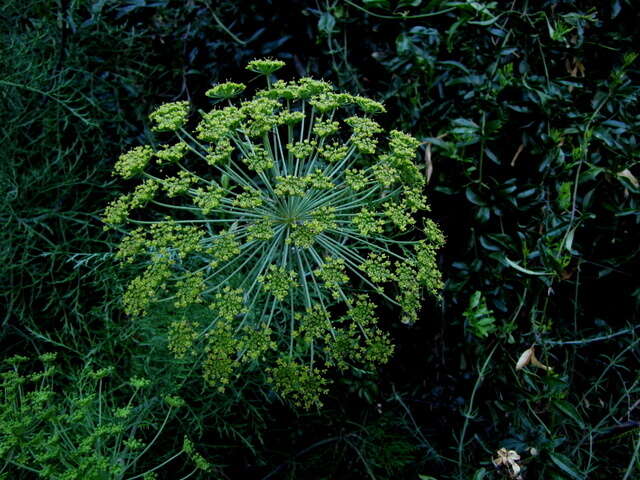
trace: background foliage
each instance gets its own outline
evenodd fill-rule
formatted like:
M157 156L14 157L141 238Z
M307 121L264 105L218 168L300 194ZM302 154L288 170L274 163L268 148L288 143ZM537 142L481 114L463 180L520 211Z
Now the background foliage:
M144 423L139 440L148 444L162 430L149 453L135 463L136 475L185 450L184 434L196 444L157 471L159 478L405 478L508 478L509 472L491 465L500 447L518 451L524 478L634 478L640 472L638 305L638 140L640 133L637 31L640 12L632 0L482 1L465 0L223 1L57 1L1 2L0 86L3 160L0 165L0 295L2 299L2 346L5 357L57 352L57 375L46 378L52 392L73 407L86 368L116 367L108 384L109 410L129 401L131 377L153 379L128 429ZM426 305L420 323L410 328L388 318L398 352L379 377L340 377L321 411L298 411L280 403L256 376L224 396L203 386L200 377L170 355L156 325L130 321L120 310L124 275L112 259L117 233L103 231L98 218L107 202L119 192L109 172L118 154L149 137L147 114L161 102L201 98L212 83L228 79L252 81L242 68L251 58L268 54L288 61L290 69L335 81L342 89L384 100L389 112L381 122L413 133L420 139L432 210L449 240L440 260L446 283L442 303ZM4 400L0 417L1 469L6 478L32 478L34 473L18 465L40 470L45 460L32 456L42 438L22 438L20 459L3 448L25 428L12 420L16 408L30 404ZM77 413L83 417L67 441L96 433L100 401ZM179 415L166 416L165 395L180 395L186 402ZM535 343L539 363L515 370L516 360ZM11 388L13 366L5 364L2 388ZM19 367L41 371L38 360ZM50 401L46 392L29 401Z

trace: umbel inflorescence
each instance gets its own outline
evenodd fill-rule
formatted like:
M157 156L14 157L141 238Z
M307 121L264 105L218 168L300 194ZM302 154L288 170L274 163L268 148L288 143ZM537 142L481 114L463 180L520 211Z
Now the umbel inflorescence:
M154 130L166 136L166 145L136 147L119 158L114 171L124 179L141 178L139 185L107 206L104 220L108 226L131 225L117 252L117 259L145 267L129 284L122 303L130 316L152 315L159 308L169 309L173 318L167 334L169 349L178 357L200 361L206 382L222 390L245 368L260 366L272 388L298 405L311 406L327 390L327 368L370 370L387 361L394 349L378 318L381 306L407 324L417 320L423 291L437 293L442 283L435 256L444 239L437 226L423 215L428 206L423 193L425 181L415 162L419 141L402 131L385 132L372 117L386 110L381 103L359 96L336 92L330 83L310 78L272 82L272 74L285 64L275 60L252 60L247 69L266 76L267 88L242 101L233 100L245 90L244 84L227 82L213 86L206 94L215 100L215 107L194 119L187 101L162 105L150 115Z

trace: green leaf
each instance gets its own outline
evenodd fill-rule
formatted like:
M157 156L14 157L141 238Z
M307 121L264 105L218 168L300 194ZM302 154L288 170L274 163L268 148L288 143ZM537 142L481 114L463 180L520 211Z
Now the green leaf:
M469 308L473 309L477 308L480 303L481 298L481 294L482 295L480 291L476 291L471 297L470 299Z
M523 273L530 274L528 275L544 276L553 275L550 273L530 270L523 267L522 267L511 260L505 256L504 260L507 265Z
M581 428L585 428L585 424L580 415L575 407L566 401L558 399L554 401L553 405L562 413L575 421L577 425Z
M499 246L494 243L486 236L482 234L479 238L479 241L483 248L490 251L500 251L501 249Z
M573 240L574 240L576 228L570 230L567 235L565 243L565 246L568 251L572 251Z
M577 468L569 458L562 454L558 453L550 452L549 455L553 463L561 470L565 473L569 475L573 478L577 480L582 480L586 478L585 475L581 474L577 469Z
M464 118L457 118L452 121L452 124L459 127L463 127L467 128L471 130L479 130L479 128L478 124L477 124L471 120Z
M319 19L318 24L318 29L322 32L328 34L332 33L336 23L335 17L331 13L327 12L323 12Z
M493 24L499 20L500 16L496 16L494 17L486 20L478 21L469 21L469 24L481 26L489 26Z
M483 207L478 209L475 215L475 218L481 223L485 223L489 220L491 211L488 207Z
M485 477L487 473L487 470L483 467L476 471L473 477L473 480L483 480Z
M465 191L465 195L468 200L472 203L479 206L485 206L486 204L479 196L476 192L473 191L471 187L467 187Z
M363 2L366 6L371 7L388 8L389 4L388 0L363 0Z

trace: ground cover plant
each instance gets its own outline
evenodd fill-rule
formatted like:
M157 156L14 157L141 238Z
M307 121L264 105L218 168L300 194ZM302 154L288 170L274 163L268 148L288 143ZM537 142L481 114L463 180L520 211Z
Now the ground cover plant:
M2 398L0 414L0 474L6 478L128 478L147 473L147 478L388 478L429 479L636 478L640 472L638 302L638 110L637 7L631 0L472 1L468 0L220 1L31 1L1 3L0 112L3 121L0 172L0 295L2 303ZM111 175L121 153L149 144L154 155L146 172L159 178L155 200L196 209L198 182L171 198L164 181L180 190L180 167L240 194L239 177L212 174L216 169L187 147L182 162L158 165L157 152L181 139L161 131L149 113L168 103L190 102L185 129L199 144L197 124L213 110L229 107L225 99L205 96L214 84L247 85L232 101L237 107L265 87L266 78L244 68L252 59L268 57L286 62L271 81L309 77L333 83L337 94L380 101L387 111L373 117L380 126L378 153L387 154L391 131L405 131L417 139L414 163L431 210L427 214L448 238L435 258L444 283L438 300L426 296L416 322L403 323L391 281L381 293L366 283L370 277L344 258L345 296L369 295L394 352L383 365L350 362L349 369L328 368L320 404L297 396L265 372L290 350L291 326L282 308L271 322L274 346L259 359L235 364L229 383L204 381L207 342L200 338L182 354L179 339L193 337L181 325L207 326L213 314L214 290L193 305L176 307L175 289L176 277L138 316L130 316L143 299L127 288L154 259L148 249L122 269L117 256L140 225L148 238L152 224L104 226L105 205L136 195L138 181ZM149 204L128 214L135 221L208 219L213 215ZM348 306L335 303L332 288L310 283L310 301L328 300L334 321L347 315ZM310 366L311 347L303 333L293 336L294 359ZM417 242L424 236L425 214L419 211L400 241ZM345 143L352 129L343 119L367 114L355 103L336 114ZM307 306L304 283L299 279L281 304ZM249 219L234 213L224 217L234 235L248 235ZM332 359L322 339L314 340L314 366ZM235 151L233 160L253 182L262 182ZM321 245L315 237L312 247L298 247L302 261ZM142 449L122 447L133 432ZM284 153L289 142L284 124L279 129ZM236 354L244 333L231 339ZM389 221L383 236L395 241ZM260 137L249 143L266 146Z
M30 373L24 371L30 359L18 354L5 359L2 375L2 415L0 422L3 437L1 451L4 461L3 471L18 469L41 478L83 479L88 478L153 478L152 473L182 456L190 458L195 466L187 478L198 470L209 471L211 467L194 449L187 436L180 450L160 455L156 466L137 474L136 468L141 458L151 450L168 422L184 402L180 397L168 395L161 399L145 396L145 392L151 384L151 380L135 376L123 386L114 387L107 382L114 368L85 369L76 376L69 377L74 386L61 395L53 389L53 377L59 373L55 354L40 354L41 368ZM119 405L112 403L118 390L127 389L128 400ZM155 429L159 430L146 441L141 438L145 429ZM160 404L164 404L165 415L154 415Z

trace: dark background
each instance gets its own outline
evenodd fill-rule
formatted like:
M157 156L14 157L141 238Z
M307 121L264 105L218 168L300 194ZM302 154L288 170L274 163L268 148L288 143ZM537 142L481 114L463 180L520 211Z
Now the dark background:
M638 307L640 296L638 214L640 139L638 32L640 9L633 0L549 1L356 0L350 1L6 1L0 2L0 155L0 337L4 356L57 351L67 373L86 363L118 366L118 379L142 373L154 379L155 396L175 383L159 333L152 325L133 325L120 310L124 274L111 258L119 234L103 231L99 216L107 203L127 187L110 176L117 155L150 136L147 116L159 103L187 99L204 108L204 91L219 80L253 81L243 67L252 58L270 56L287 61L281 78L309 75L330 80L342 89L383 100L388 110L382 125L409 131L422 141L421 160L431 173L427 191L434 218L448 237L439 262L446 281L442 302L427 298L420 323L406 328L390 315L386 321L397 346L393 360L376 377L351 375L336 378L322 409L297 412L252 382L226 396L207 391L199 378L182 379L180 393L188 404L187 414L173 418L138 470L142 472L179 447L186 432L215 469L192 478L438 478L510 478L490 463L500 447L519 451L524 478L637 478L640 410ZM554 369L552 374L536 367L514 370L519 355L535 343L537 358ZM191 470L177 462L159 472L159 478L178 478ZM33 473L9 467L9 478L32 478ZM55 387L65 396L71 373ZM491 326L484 334L478 322L488 319Z

